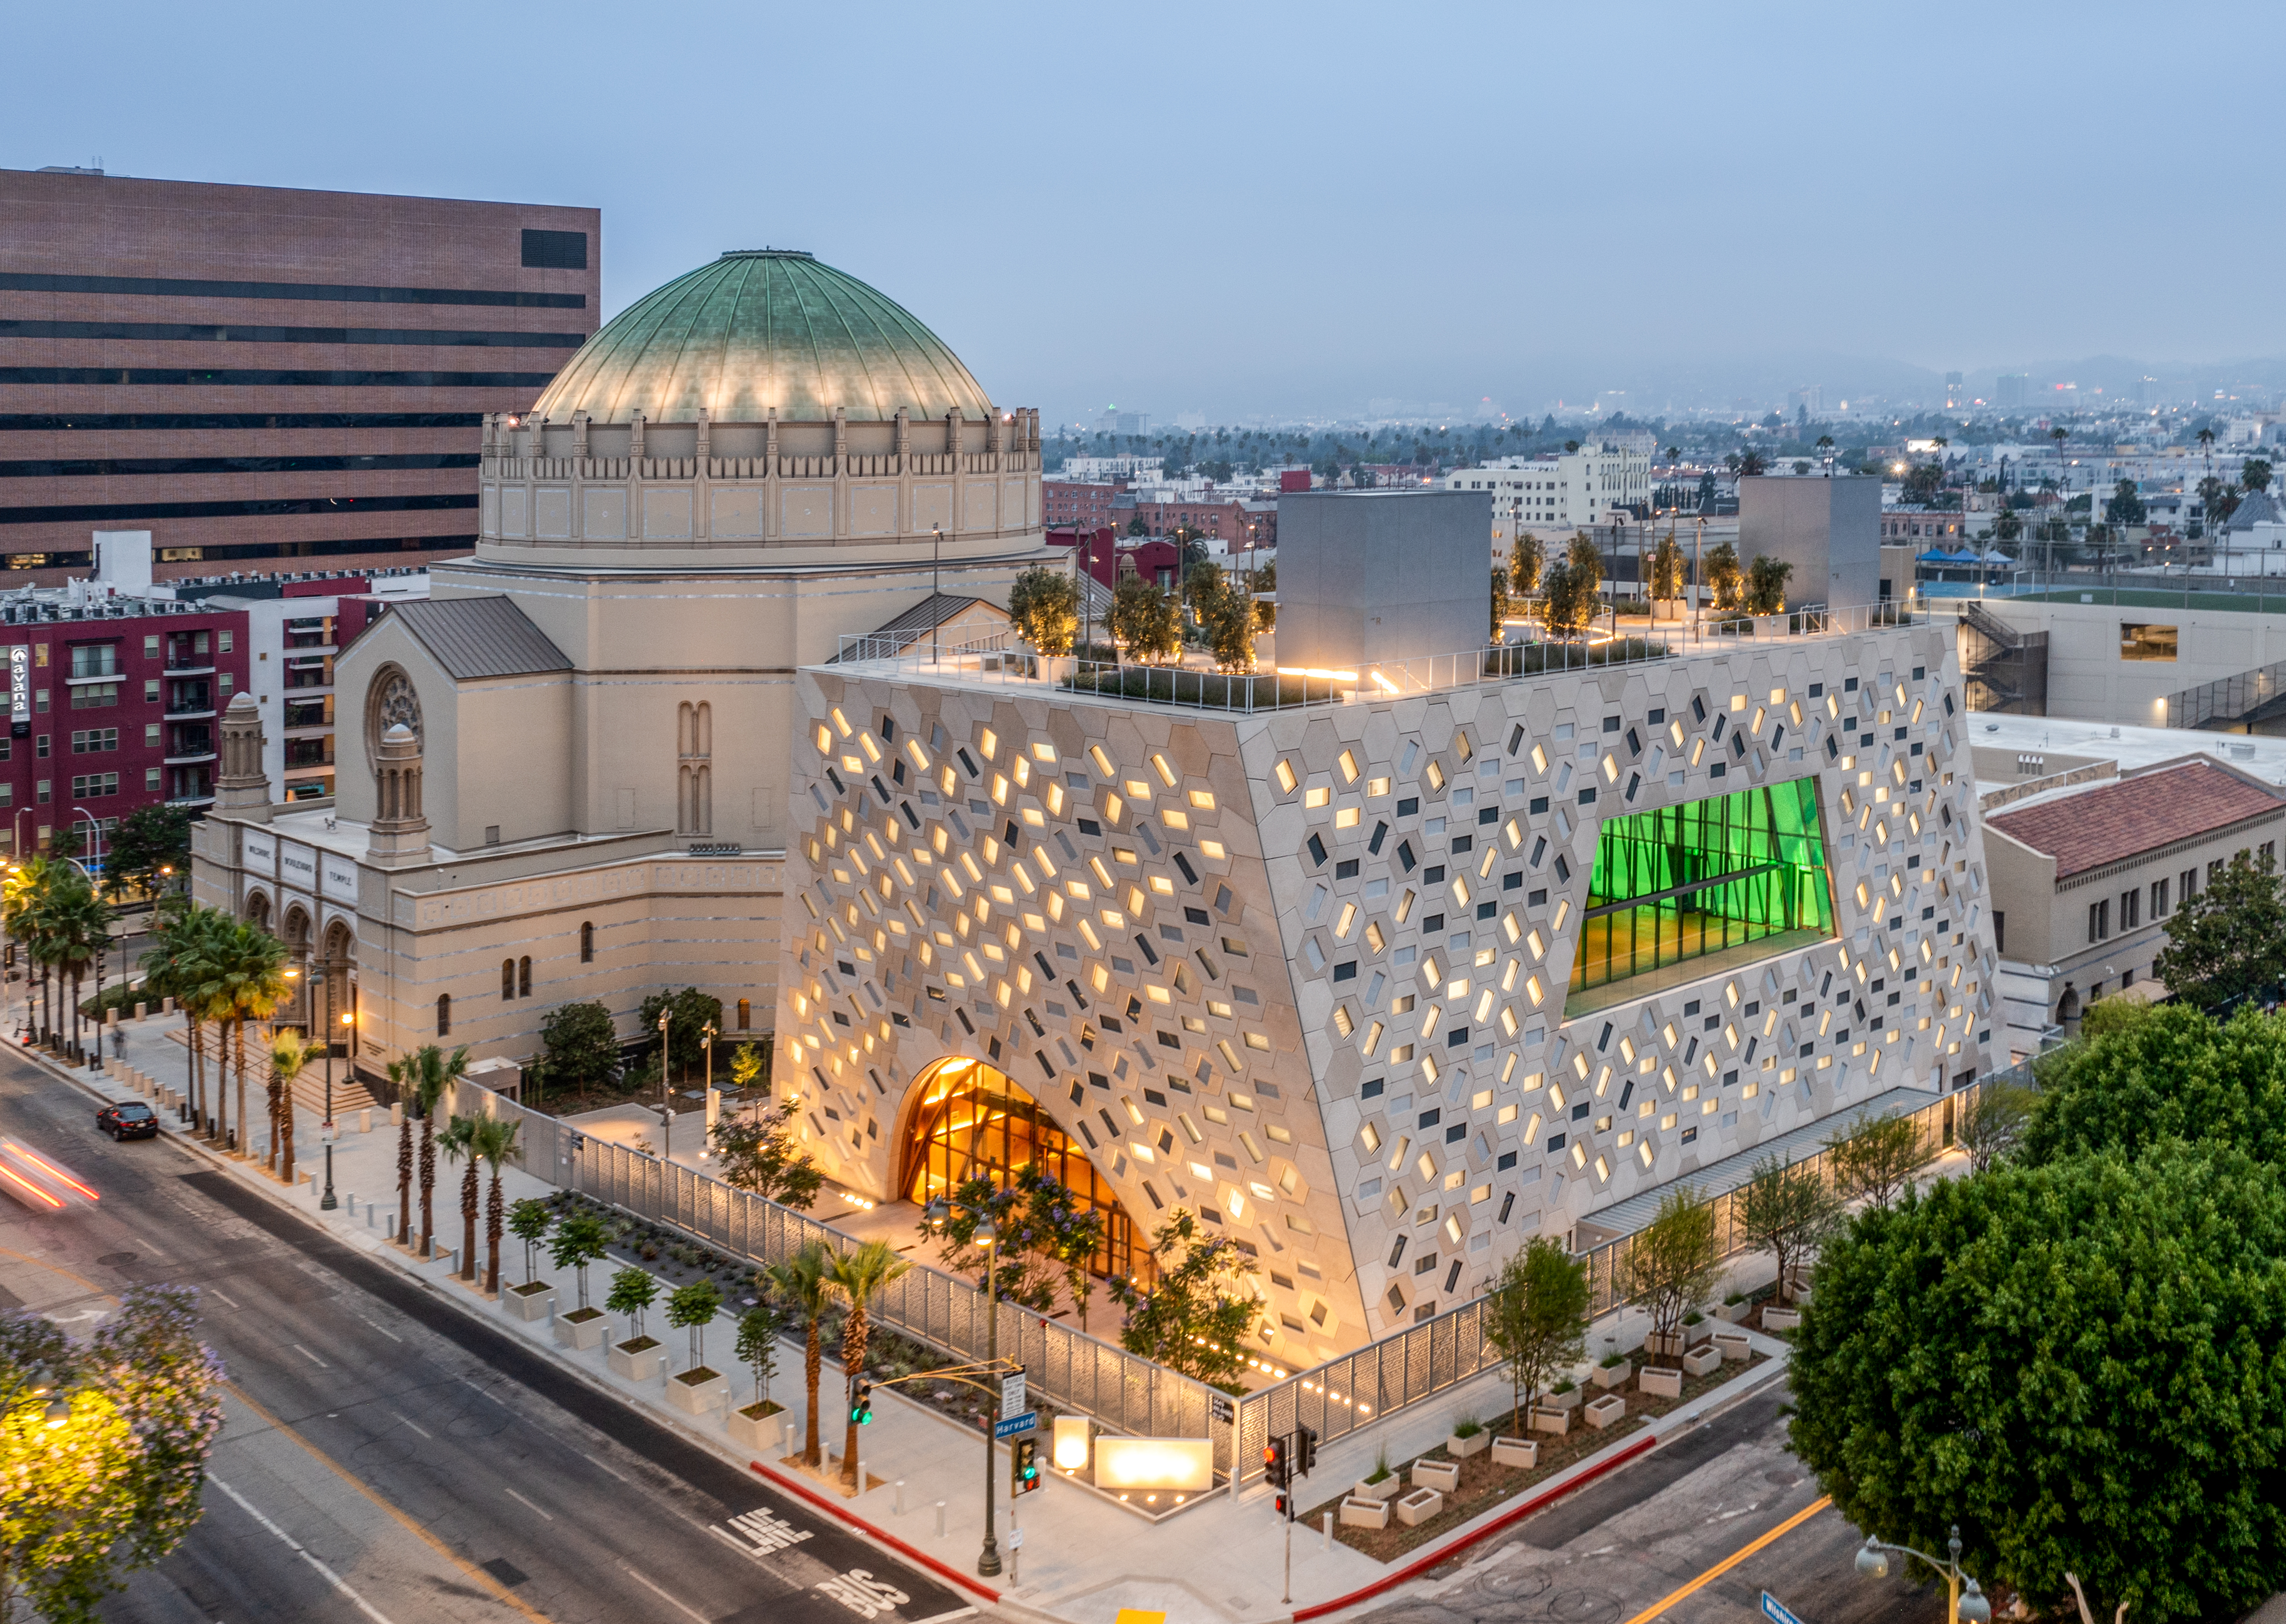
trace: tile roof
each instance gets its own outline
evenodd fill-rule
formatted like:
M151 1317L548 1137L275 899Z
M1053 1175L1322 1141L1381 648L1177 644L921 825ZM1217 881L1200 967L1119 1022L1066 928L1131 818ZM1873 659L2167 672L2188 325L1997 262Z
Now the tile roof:
M413 600L392 608L384 619L399 623L458 681L571 670L572 662L506 595L472 597Z
M1986 825L2035 850L2055 857L2058 879L2105 865L2180 840L2211 832L2257 816L2286 808L2286 797L2211 761L2195 760L2148 771L1989 816Z
M869 633L855 650L845 651L852 661L879 658L903 652L934 627L945 626L978 604L997 611L997 606L974 595L949 595L937 592ZM839 652L824 663L840 663L846 656Z

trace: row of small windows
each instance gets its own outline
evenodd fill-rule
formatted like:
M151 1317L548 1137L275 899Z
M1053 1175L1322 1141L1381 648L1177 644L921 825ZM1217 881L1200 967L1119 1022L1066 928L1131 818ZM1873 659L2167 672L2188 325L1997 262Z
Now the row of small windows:
M100 774L75 775L70 780L70 792L74 800L119 794L121 773L111 772ZM154 766L143 770L143 790L147 793L159 793L162 787L162 769ZM35 782L35 804L50 804L52 800L52 781L45 778ZM13 783L0 780L0 809L13 806Z
M503 1000L530 996L531 958L527 956L518 959L504 960L501 967ZM438 995L435 1003L436 1033L439 1038L452 1036L453 997L448 993ZM736 1003L736 1031L752 1030L752 1000L741 997ZM115 827L116 820L105 820L106 831ZM43 829L42 836L43 842L48 831Z
M186 475L217 473L283 473L334 471L429 470L477 467L481 457L473 452L360 455L137 458L65 460L22 460L0 461L0 478Z
M480 427L481 413L21 413L0 414L0 432L86 430L110 431L257 429L280 430L400 429L448 429Z
M0 336L67 340L186 342L235 342L577 349L586 339L580 333L475 330L284 327L205 322L201 323L14 319L0 321Z
M352 498L325 498L0 507L0 524L72 523L151 518L193 518L213 516L273 516L322 514L351 514L390 511L427 511L476 508L479 498L473 493ZM386 543L374 542L359 544L369 550L381 550Z
M553 373L338 370L331 369L224 369L130 367L0 367L0 383L32 384L254 386L540 389L554 380Z
M487 305L538 308L585 309L587 302L584 294L414 288L289 282L152 278L0 272L0 290L121 294L136 296L445 305ZM526 231L526 265L545 262L532 261L531 238L577 237L580 240L578 269L585 265L585 234Z

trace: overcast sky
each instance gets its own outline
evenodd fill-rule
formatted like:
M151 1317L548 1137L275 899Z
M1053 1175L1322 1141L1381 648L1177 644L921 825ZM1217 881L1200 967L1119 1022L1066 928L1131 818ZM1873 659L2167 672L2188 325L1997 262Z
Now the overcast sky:
M1702 395L1763 396L1816 381L1833 400L1929 369L2036 370L2102 353L2152 365L2277 357L2278 208L2255 172L2277 151L2273 79L2286 10L2114 5L1377 7L956 4L904 6L16 6L9 15L0 167L92 162L137 176L600 206L608 311L729 247L805 247L905 304L955 347L996 400L1066 421L1114 401L1158 414L1335 414L1490 398L1519 414L1617 389L1644 410Z

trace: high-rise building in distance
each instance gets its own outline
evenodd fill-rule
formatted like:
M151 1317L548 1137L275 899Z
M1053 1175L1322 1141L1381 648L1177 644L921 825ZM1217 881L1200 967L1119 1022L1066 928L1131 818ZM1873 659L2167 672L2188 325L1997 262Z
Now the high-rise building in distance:
M525 408L599 324L601 212L593 209L322 192L110 177L97 171L0 171L0 585L52 584L87 567L95 529L152 530L160 579L310 558L314 568L382 567L474 550L482 415Z

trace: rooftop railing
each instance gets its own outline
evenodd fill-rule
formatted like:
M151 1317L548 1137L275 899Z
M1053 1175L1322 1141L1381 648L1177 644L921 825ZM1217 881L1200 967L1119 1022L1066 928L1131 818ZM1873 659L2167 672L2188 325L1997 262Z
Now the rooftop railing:
M1077 656L1047 656L1025 649L1007 632L934 647L905 635L845 635L834 664L861 674L910 682L1020 687L1194 710L1244 714L1400 698L1616 666L1629 666L1754 645L1855 635L1919 624L1927 618L1890 602L1834 611L1817 604L1768 616L1709 612L1691 619L1594 628L1577 637L1545 637L1525 626L1525 640L1451 653L1372 661L1350 670L1291 666L1244 672Z

